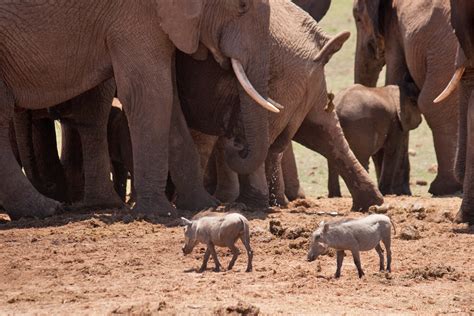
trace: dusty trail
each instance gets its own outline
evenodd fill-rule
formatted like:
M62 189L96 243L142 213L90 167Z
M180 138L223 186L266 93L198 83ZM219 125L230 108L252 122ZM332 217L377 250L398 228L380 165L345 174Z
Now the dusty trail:
M204 247L200 247L187 257L182 256L183 228L132 220L130 216L119 213L69 214L44 221L27 221L0 224L0 314L38 313L43 314L103 314L114 313L137 314L202 314L225 313L237 308L240 301L240 311L259 309L261 314L342 313L374 313L378 311L423 313L446 312L474 312L474 234L464 225L455 225L450 222L460 204L460 198L386 198L392 208L388 211L397 225L397 235L393 240L393 274L378 273L378 257L375 251L362 253L361 258L366 277L359 281L350 253L344 262L341 280L332 278L336 264L334 254L330 254L313 263L305 262L309 234L322 219L332 219L330 215L318 215L318 212L338 211L342 215L350 210L351 201L347 198L297 201L288 209L275 209L271 212L244 213L251 221L251 240L254 251L254 272L245 274L246 256L244 251L232 272L212 273L213 263L211 258L208 271L202 274L194 272L201 264ZM229 250L218 251L222 262L225 267L231 257ZM409 238L421 238L413 240L401 239L401 232ZM354 212L351 216L362 216Z

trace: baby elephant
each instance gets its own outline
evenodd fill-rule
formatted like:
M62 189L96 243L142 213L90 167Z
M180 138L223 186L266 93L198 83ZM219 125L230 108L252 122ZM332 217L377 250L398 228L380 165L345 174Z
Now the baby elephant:
M322 221L317 229L313 233L309 252L307 257L308 261L313 261L329 247L333 248L337 250L337 269L335 275L336 279L340 277L344 254L344 250L349 250L351 251L360 278L364 275L361 265L359 251L367 251L375 248L380 258L380 271L384 271L384 260L383 251L379 241L382 241L387 251L387 271L391 273L391 227L395 228L389 217L379 214L374 214L363 218L357 219L347 219L326 223Z
M182 249L185 255L191 253L194 247L199 243L207 244L207 246L202 265L198 272L204 272L211 254L216 265L214 271L219 272L221 267L214 246L227 247L232 251L233 256L228 266L228 270L232 269L238 256L240 253L239 249L235 246L235 242L240 238L247 251L248 259L246 272L252 271L252 262L253 254L250 245L249 221L242 215L237 213L232 213L222 216L205 216L191 221L182 217L183 224L186 225L185 230L185 243Z

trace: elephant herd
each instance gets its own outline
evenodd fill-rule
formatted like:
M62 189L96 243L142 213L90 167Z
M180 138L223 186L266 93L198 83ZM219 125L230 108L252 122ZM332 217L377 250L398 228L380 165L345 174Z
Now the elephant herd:
M0 162L0 204L11 218L52 216L65 210L121 207L126 200L127 178L131 176L131 198L136 212L150 216L176 216L177 209L198 210L215 206L220 202L238 201L252 208L283 204L305 195L298 181L297 168L291 142L295 141L327 157L329 169L329 196L341 196L337 176L342 176L352 196L352 210L364 210L383 203L383 194L410 194L408 149L409 131L417 127L423 114L432 131L438 163L438 173L429 190L434 195L452 194L464 188L464 199L458 220L473 223L474 187L470 184L471 164L469 102L473 102L473 5L466 1L447 0L428 1L354 0L354 14L357 30L355 85L335 97L327 89L324 67L350 36L347 31L330 37L317 23L329 9L331 0L174 0L170 1L84 0L63 0L59 2L40 2L35 6L13 2L0 4ZM378 184L373 183L367 173L370 156L375 162ZM386 68L386 87L374 88L384 64ZM61 124L61 155L57 151L55 119ZM436 105L433 101L447 84L452 73L456 75ZM451 93L461 83L461 94ZM112 104L117 97L121 104Z

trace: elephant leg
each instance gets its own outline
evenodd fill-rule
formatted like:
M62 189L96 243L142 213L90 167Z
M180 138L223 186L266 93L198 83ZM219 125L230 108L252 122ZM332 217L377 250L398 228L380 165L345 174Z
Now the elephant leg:
M412 195L410 187L410 164L408 150L408 146L409 142L407 139L407 144L402 154L402 158L401 159L399 168L397 168L392 185L392 190L394 194L399 195L408 195L408 196Z
M295 156L294 154L292 142L290 142L289 145L283 154L281 165L283 175L283 179L285 191L285 194L289 201L292 201L298 199L302 199L306 198L304 191L300 183L299 178Z
M455 159L457 142L456 141L458 129L458 114L459 110L456 105L458 101L457 96L455 95L438 104L433 104L433 101L436 97L439 90L435 89L431 82L425 82L418 99L418 104L432 132L436 156L438 164L438 172L436 177L430 185L429 192L434 195L446 195L453 194L461 190L462 186L455 177ZM428 71L426 77L432 80L435 80L436 75ZM440 88L445 84L439 84Z
M112 174L113 178L114 188L116 192L119 196L124 203L126 200L126 192L127 186L128 172L124 166L124 164L120 162L114 161L111 162L112 168Z
M336 168L335 164L328 159L327 161L328 165L328 196L329 198L338 197L342 197L339 181L339 175Z
M21 162L18 145L17 142L15 128L13 120L12 120L9 125L9 137L12 150L14 156L20 166L22 165Z
M39 191L47 196L56 200L64 202L67 201L67 192L66 177L63 168L61 164L57 147L55 124L54 121L48 118L43 118L39 119L33 119L32 131L34 152L35 153L38 173L45 191Z
M14 97L1 79L0 81L0 146L1 150L0 157L0 176L2 180L0 183L0 202L12 220L18 219L22 217L37 217L42 218L56 214L61 210L60 203L41 195L32 185L24 175L13 154L9 134L10 124L13 118L14 112Z
M224 147L225 145L223 139L220 138L216 144L215 151L216 168L217 180L217 184L216 189L214 194L216 198L223 202L233 202L239 197L240 189L239 177L237 173L230 169L226 162L225 157Z
M218 138L217 136L209 135L200 132L192 129L190 129L191 135L199 153L201 168L203 172L203 181L205 189L211 194L214 194L216 190L217 182L216 160L215 149Z
M456 222L461 223L467 223L470 225L474 225L474 178L473 180L474 172L474 91L470 95L467 113L467 122L466 163L463 189L464 193L462 203L459 211L455 219Z
M217 155L215 150L214 149L208 160L207 166L204 170L204 186L205 188L210 194L215 195L215 194L217 187L217 162L216 155Z
M19 157L22 166L27 177L36 189L41 192L45 191L43 187L38 173L36 159L37 158L34 151L33 140L32 126L33 126L32 110L22 110L24 111L19 111L14 114L14 127Z
M175 48L170 44L168 36L158 31L153 42L145 42L135 35L125 34L119 38L115 38L110 44L110 51L117 88L118 97L122 104L129 123L133 155L134 184L136 191L136 203L133 209L138 213L154 216L162 216L173 217L177 216L176 210L169 201L165 193L167 182L169 163L168 157L169 153L170 127L173 105L173 79L172 66L174 62ZM140 65L146 65L146 67L138 67L136 61L140 61ZM129 48L133 47L136 49L122 50L125 46Z
M175 93L169 144L170 152L170 173L177 192L176 206L180 209L195 211L217 206L220 203L204 189L203 182L203 174L199 155L181 109L178 98L177 93Z
M246 175L239 175L240 191L239 196L236 201L244 204L252 209L267 208L269 205L269 196L268 185L266 179L265 167L263 163L256 171L250 174Z
M383 198L376 186L371 180L367 172L359 162L351 150L344 135L335 112L329 113L313 108L306 117L296 134L294 140L307 147L318 152L334 163L348 187L353 199L352 210L366 210L373 205L379 205L383 203Z
M395 190L395 185L398 184L400 190L403 178L403 172L399 170L404 167L409 167L404 165L405 154L408 157L408 132L404 132L400 130L393 130L387 137L386 143L384 149L384 155L382 165L381 174L379 180L379 188L383 195L393 194L402 195L404 192Z
M381 148L373 155L372 154L372 159L375 168L377 181L380 179L382 168L384 154L384 150L385 149Z
M74 208L121 208L123 204L113 187L110 177L110 161L107 140L107 125L112 102L116 89L114 81L111 79L73 99L63 104L56 107L64 121L70 121L77 128L81 141L83 156L84 184L84 195L82 201Z
M61 150L61 163L63 166L66 178L67 196L68 196L67 200L71 203L81 201L84 196L84 179L82 146L80 136L76 128L69 122L62 121L61 124L62 141Z
M285 195L285 184L283 179L282 166L281 162L283 154L281 153L274 153L269 150L265 164L266 179L267 179L269 194L269 202L270 206L286 206L289 202Z

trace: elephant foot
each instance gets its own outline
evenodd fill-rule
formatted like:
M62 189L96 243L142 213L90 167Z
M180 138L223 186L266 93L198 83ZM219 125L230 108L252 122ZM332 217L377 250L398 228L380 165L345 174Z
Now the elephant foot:
M244 204L248 210L252 210L267 209L269 206L269 199L267 195L243 195L241 194L236 200L235 202Z
M153 217L160 216L158 217L178 218L178 212L171 204L165 196L152 200L148 199L138 199L133 209L137 214L143 215L146 217Z
M288 190L288 188L285 193L285 194L289 201L293 201L299 199L305 199L306 197L304 190L300 185L297 190L291 190L293 189Z
M340 191L329 191L328 196L328 198L335 198L342 197L342 195Z
M369 207L375 205L382 205L384 201L383 196L378 192L365 192L362 194L360 194L356 196L353 196L353 202L351 210L353 211L357 211L364 212L368 211Z
M86 194L82 202L75 204L78 208L87 209L120 209L125 207L125 204L113 189L109 193L103 194Z
M270 195L270 197L269 202L270 206L274 206L278 207L283 206L287 206L289 203L289 201L285 195L280 195L276 196Z
M463 223L467 223L469 226L474 225L474 215L472 212L470 213L466 211L461 207L461 209L456 215L454 219L454 222L459 224Z
M430 193L434 195L434 196L451 195L458 193L462 191L462 184L461 184L453 177L452 177L448 179L440 177L437 176L433 182L432 182L428 191Z
M33 200L22 200L21 203L15 203L15 205L8 205L8 203L5 203L4 207L7 213L12 221L18 220L21 218L37 218L41 219L62 213L64 210L60 202L41 196L41 198Z
M216 207L220 204L220 201L208 193L204 190L199 192L195 192L191 194L178 194L177 198L175 203L177 208L183 210L195 211L199 211L205 209Z

